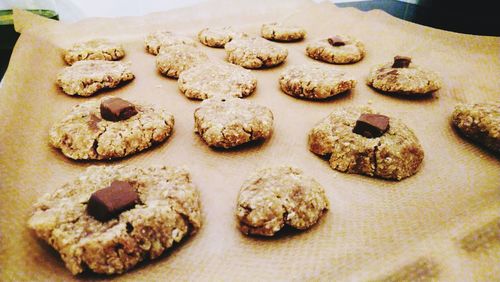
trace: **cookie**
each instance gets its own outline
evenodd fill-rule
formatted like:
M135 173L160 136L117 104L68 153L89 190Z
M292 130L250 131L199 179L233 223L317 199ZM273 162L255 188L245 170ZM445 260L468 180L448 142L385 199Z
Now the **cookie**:
M91 60L89 61L81 61L75 62L72 66L64 68L57 76L56 84L68 95L88 96L92 95L101 89L117 87L120 83L134 79L134 75L129 68L128 64L121 62L97 60Z
M308 65L300 65L290 67L283 72L279 78L279 83L282 91L291 96L299 98L314 99L323 99L331 97L351 89L355 87L356 82L353 78L346 76L343 72L322 66Z
M455 108L452 114L452 123L463 135L496 153L500 153L500 101L495 101L497 102L470 104L458 104Z
M74 276L88 269L96 273L117 274L127 271L146 258L153 259L158 258L163 252L190 235L194 234L201 227L202 219L199 192L190 179L189 173L181 168L164 166L147 168L126 166L91 166L76 178L50 194L44 195L34 206L34 211L28 222L29 228L35 231L36 235L48 243L59 253L67 268ZM94 197L109 187L116 187L117 183L128 188L135 197L134 202L125 209L106 220L95 216L95 211L91 205ZM100 199L123 200L123 195L117 195L120 189Z
M155 55L159 54L160 47L165 46L165 47L182 44L186 45L197 46L194 40L188 37L181 35L175 34L169 31L157 31L149 34L145 39L145 47L148 53Z
M119 60L125 56L125 52L123 48L120 44L104 39L97 39L88 41L74 44L73 46L68 49L64 51L64 60L69 66L78 61L85 60L103 60L110 61Z
M116 104L122 99L111 97L107 97L99 100L91 101L74 106L66 116L51 127L49 135L52 146L59 148L66 157L73 159L97 160L118 158L133 154L165 140L171 135L174 124L174 116L161 109L146 105L126 103Z
M239 38L233 40L225 45L225 49L228 62L239 65L245 68L255 69L275 66L285 61L288 55L288 50L276 44L270 42L261 38Z
M273 114L268 108L261 106L249 101L231 97L221 98L219 97L210 99L204 100L194 113L195 126L195 130L206 143L208 145L214 147L231 148L255 140L266 139L271 135L273 127Z
M217 96L242 98L251 95L256 88L257 82L256 77L248 70L236 65L225 63L206 62L198 65L183 72L179 76L178 85L180 90L186 97L194 99L199 99L203 100Z
M287 25L280 23L269 23L267 24L263 24L261 28L261 36L269 40L285 42L293 41L297 41L303 39L306 35L305 29L297 26Z
M398 119L377 115L372 109L365 107L348 107L333 112L321 121L310 131L308 143L310 151L316 154L329 157L330 166L334 169L342 172L360 174L388 179L400 180L413 175L418 171L424 156L424 151L413 131ZM370 122L364 119L363 115L372 115L376 118Z
M338 35L319 40L309 44L306 48L306 54L313 59L334 64L346 64L355 63L361 60L365 54L365 48L362 42L348 35Z
M245 234L268 236L272 236L286 225L290 226L296 229L303 230L309 228L318 222L319 218L329 209L329 202L322 186L313 178L303 174L301 170L293 167L285 166L259 169L245 181L238 195L236 214L241 232Z
M198 34L198 38L201 43L207 46L217 48L224 48L225 44L229 42L234 38L239 37L243 37L248 36L244 33L235 31L232 27L228 26L220 28L205 28L201 30Z
M431 71L419 67L411 62L411 58L408 57L396 56L393 62L377 65L371 69L367 79L367 84L382 91L410 95L416 95L427 94L441 88L441 81L437 74Z
M201 63L208 61L208 55L199 49L199 48L187 45L182 44L180 45L174 45L166 47L162 47L159 54L156 58L156 65L159 72L168 77L177 78L184 71Z

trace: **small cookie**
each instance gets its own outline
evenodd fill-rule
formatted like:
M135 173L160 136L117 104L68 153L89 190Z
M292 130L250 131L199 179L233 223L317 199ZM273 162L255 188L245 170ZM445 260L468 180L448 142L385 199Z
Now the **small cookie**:
M465 104L458 104L455 108L452 115L452 123L463 135L475 141L496 153L500 153L500 101L489 103Z
M309 44L306 48L306 52L308 56L314 59L334 64L346 64L355 63L361 60L365 54L365 48L362 42L348 35L337 35L326 39L319 40Z
M240 32L236 32L232 27L228 26L227 27L217 28L206 28L201 30L198 34L198 38L201 43L207 46L217 48L222 48L235 37L243 37L247 34Z
M86 60L105 60L110 61L119 60L125 56L125 52L123 48L120 44L104 39L97 39L75 44L64 52L64 59L67 64L71 65L77 61Z
M64 68L63 70L59 72L56 82L58 86L62 88L63 92L69 95L90 96L97 92L98 90L106 88L115 88L122 82L128 81L134 79L134 75L129 68L128 64L121 62L97 60L92 60L90 61L81 61L75 62L72 66Z
M243 99L227 97L223 98L220 97L204 100L201 104L194 112L195 130L208 145L214 147L231 148L251 141L268 138L271 135L273 127L273 114L268 108Z
M386 92L390 92L411 95L427 94L441 88L441 81L437 74L429 70L423 69L411 63L411 58L408 57L396 56L393 62L378 65L372 68L367 79L367 84L375 88Z
M256 87L257 83L256 77L248 70L236 65L225 63L212 63L209 62L200 64L183 72L179 75L178 85L180 90L185 96L189 98L202 100L218 96L243 98L252 94Z
M166 47L161 47L160 52L156 59L156 65L159 72L168 77L175 78L179 77L180 73L201 63L208 61L208 55L196 47L180 44L182 45L174 45Z
M369 175L389 179L400 180L415 174L419 168L424 156L423 150L414 132L399 120L376 114L372 109L366 107L354 108L349 107L335 111L318 123L309 133L309 148L313 153L323 156L330 156L330 165L333 169L343 172ZM371 116L370 120L365 120L366 115Z
M225 48L227 56L227 60L231 63L239 65L245 68L254 69L265 67L271 67L280 64L286 60L288 54L288 50L276 44L270 42L261 38L239 38L233 40L225 45Z
M259 170L246 180L241 189L238 196L236 214L241 232L248 235L249 234L267 236L272 236L286 225L302 230L307 229L317 223L319 219L329 208L329 202L323 188L314 178L304 175L301 170L293 167L284 166L269 168Z
M111 274L122 273L132 268L145 258L154 259L159 257L163 252L190 235L196 233L201 226L202 219L199 192L190 179L189 173L184 169L166 166L145 168L126 166L91 166L75 179L58 189L54 193L44 195L34 206L34 211L28 222L29 228L35 231L36 235L47 242L59 253L67 268L74 276L88 269L96 273ZM110 207L113 212L110 219L105 220L92 214L96 212L108 212ZM122 202L132 200L124 209L116 210L117 202ZM96 210L91 204L104 204L104 209ZM131 198L125 196L121 191L126 191ZM97 196L101 201L94 201Z
M107 97L99 100L91 101L74 106L70 112L60 121L54 124L50 130L50 143L55 147L60 149L65 156L72 159L94 159L99 160L123 157L143 150L167 139L171 134L174 124L174 117L165 111L151 106L130 103L122 99L111 97Z
M289 67L280 75L279 82L282 91L287 94L298 98L317 99L325 99L354 88L356 84L355 80L346 76L343 72L322 66L304 65Z
M306 35L305 29L297 26L285 25L278 23L269 23L267 24L263 24L261 28L261 36L264 38L275 41L289 42L290 41L297 41L303 39Z
M160 51L160 47L165 46L165 47L182 44L186 45L197 46L194 40L188 37L176 34L169 31L157 31L149 34L145 39L145 47L148 52L154 55L158 55Z

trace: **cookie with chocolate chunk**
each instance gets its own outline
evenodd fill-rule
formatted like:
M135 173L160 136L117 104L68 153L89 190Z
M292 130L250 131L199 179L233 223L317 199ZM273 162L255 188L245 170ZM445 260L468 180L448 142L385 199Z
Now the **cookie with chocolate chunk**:
M353 37L346 35L336 35L316 41L307 45L306 50L306 54L313 59L334 64L349 64L358 62L365 56L365 46L361 41Z
M180 44L178 45L168 46L160 48L160 52L156 58L156 65L159 72L164 75L168 77L174 78L178 78L180 74L184 71L209 60L208 55L197 47L186 45Z
M182 35L178 34L168 31L157 31L151 33L146 36L145 41L145 47L147 51L151 54L155 55L159 54L160 49L162 46L166 47L176 45L185 45L196 46L195 42L192 38Z
M239 65L245 68L254 69L276 66L284 62L288 55L288 50L285 48L261 38L253 37L246 38L241 38L235 39L225 45L226 57L228 62Z
M68 65L72 65L74 63L78 61L85 60L103 60L112 61L119 60L125 56L125 52L121 44L113 42L109 40L105 39L95 39L89 41L77 43L71 47L65 50L63 58Z
M261 28L261 36L266 39L274 41L283 42L297 41L302 39L306 36L306 32L304 28L297 26L291 25L287 25L280 23L273 22L275 23L271 23L263 24Z

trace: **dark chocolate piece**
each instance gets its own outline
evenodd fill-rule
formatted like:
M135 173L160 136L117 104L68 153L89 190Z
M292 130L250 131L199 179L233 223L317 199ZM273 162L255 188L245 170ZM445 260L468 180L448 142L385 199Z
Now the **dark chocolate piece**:
M132 208L140 201L137 193L129 183L124 181L113 181L110 186L97 191L92 194L87 205L87 212L99 221L106 221L118 216L121 213Z
M356 124L353 130L354 133L361 135L368 138L374 138L382 136L389 128L389 117L383 115L375 114L361 114L361 115L356 122Z
M411 62L411 58L410 57L402 56L395 56L394 58L394 62L392 66L394 68L408 68Z
M138 113L134 105L127 101L120 98L110 98L101 102L100 108L101 116L105 119L109 121L116 121L125 120L137 114Z
M333 36L329 38L328 39L329 44L336 47L339 46L344 46L345 44L345 43L340 37L336 36Z

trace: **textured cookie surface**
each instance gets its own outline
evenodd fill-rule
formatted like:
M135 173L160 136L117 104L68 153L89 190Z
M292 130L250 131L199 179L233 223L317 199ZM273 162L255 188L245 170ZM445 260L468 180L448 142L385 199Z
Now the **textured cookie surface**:
M419 168L424 156L423 150L417 138L411 129L397 119L390 117L389 129L382 136L375 138L368 138L352 132L357 120L361 114L370 114L375 113L372 109L365 107L356 108L352 107L335 111L318 123L309 133L309 149L316 154L330 157L330 165L333 169L343 172L361 174L389 179L400 180L415 174Z
M283 166L281 167L266 168L257 171L246 180L241 189L238 196L236 214L241 232L248 234L267 236L272 236L286 225L302 230L310 227L316 223L319 219L329 208L329 202L326 196L323 188L316 180L311 177L304 175L301 170L293 167Z
M102 118L100 111L100 105L101 101L110 98L107 97L100 100L91 101L74 106L68 114L61 120L53 125L49 132L50 143L55 147L60 149L64 155L72 159L109 159L123 157L143 150L155 144L166 140L171 134L174 124L174 119L172 115L163 110L150 106L135 104L136 109L138 113L128 119L114 122Z
M236 64L249 69L256 69L264 67L270 67L275 66L284 62L288 55L288 50L276 44L270 42L261 38L239 38L233 40L225 45L227 60L231 63Z
M204 100L194 113L195 125L195 130L209 146L228 148L240 145L251 141L268 138L271 135L273 127L273 116L271 111L267 108L246 100L228 97L224 98L215 98Z
M360 41L350 36L346 35L339 35L338 37L342 39L346 44L342 46L333 46L329 43L328 39L319 40L309 44L306 48L306 54L310 57L314 59L330 63L337 64L345 64L354 63L360 61L364 57L365 53L365 49L364 44Z
M196 46L196 44L194 40L188 37L170 32L171 31L157 31L149 34L145 39L145 47L148 52L154 55L158 55L160 51L160 47L164 46L165 47L182 44Z
M176 45L166 47L162 47L159 54L156 58L156 64L159 72L168 77L177 78L184 71L199 64L207 61L208 57L205 53L198 48L184 44Z
M121 59L125 56L125 52L123 48L120 44L104 39L97 39L75 44L64 52L64 59L67 64L71 65L77 61L86 60L103 60L112 61Z
M252 94L256 87L257 83L256 77L248 70L236 65L225 63L211 63L207 62L198 65L183 72L179 76L178 85L180 90L186 97L194 99L205 99L218 96L243 98Z
M147 168L114 166L91 166L74 180L66 184L51 194L45 194L34 206L34 211L27 225L42 239L52 246L59 253L67 268L75 275L82 272L87 268L95 272L108 274L123 273L145 259L154 259L160 256L164 251L199 229L202 221L198 189L191 183L189 173L184 169L172 167L151 167ZM129 182L140 198L134 208L121 213L118 217L104 222L97 220L86 212L87 203L92 193L110 185L115 180Z
M238 37L243 37L247 35L244 33L235 31L232 27L228 26L227 27L217 28L205 28L201 30L198 34L198 38L201 43L207 46L211 47L220 48L224 47L226 43L230 42L233 38Z
M452 116L452 122L457 129L465 136L479 143L493 151L493 152L500 153L500 101L489 103L465 104L460 104L455 107Z
M290 67L281 74L279 78L279 83L282 91L291 96L310 99L323 99L328 98L351 89L355 87L356 81L352 78L346 76L343 72L322 66L308 65L299 65Z
M90 96L92 95L101 89L108 88L115 88L122 82L128 81L134 79L134 75L129 68L128 64L120 62L97 60L90 61L81 61L75 62L72 66L64 68L58 75L56 82L58 86L62 88L63 92L69 95Z
M286 25L279 23L269 23L267 24L263 24L261 28L261 36L264 38L275 41L295 41L303 39L306 35L305 29L297 26Z

